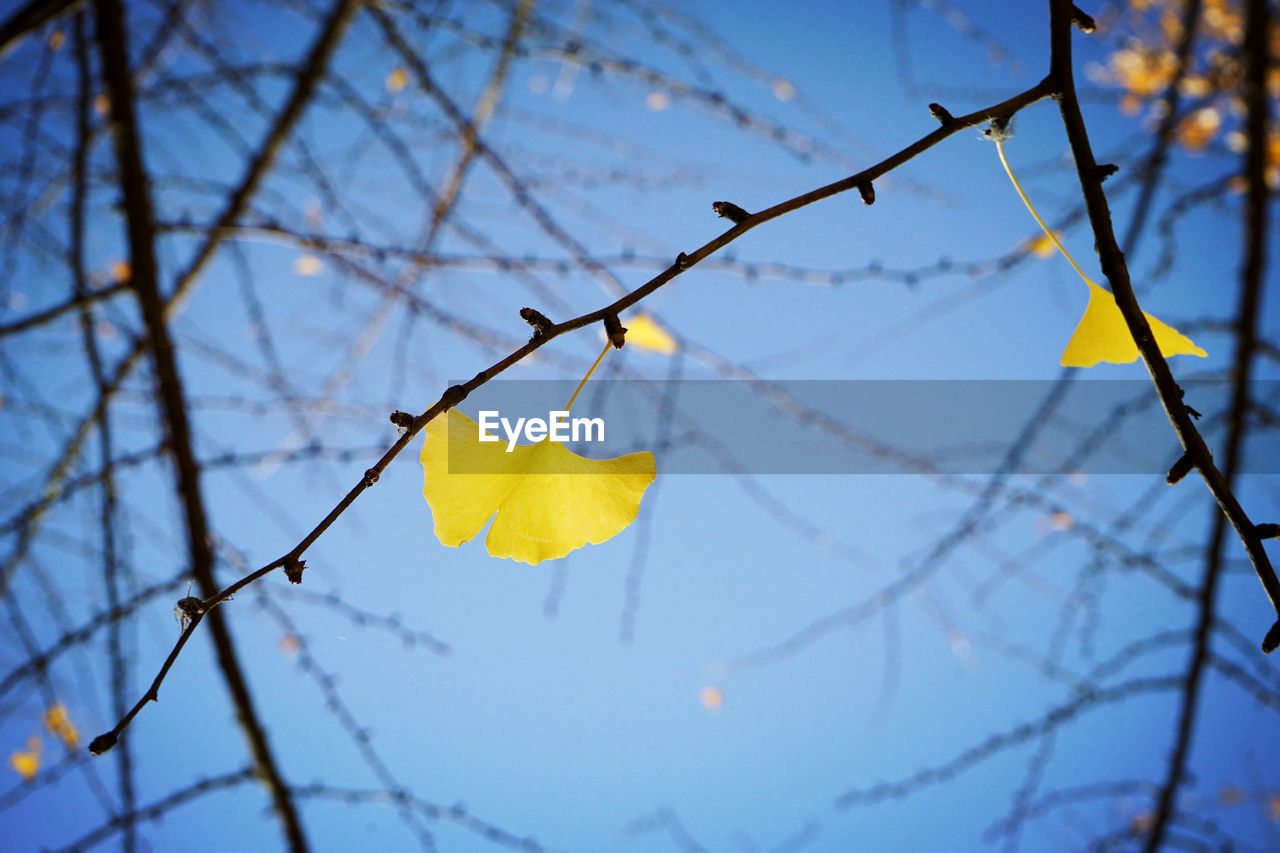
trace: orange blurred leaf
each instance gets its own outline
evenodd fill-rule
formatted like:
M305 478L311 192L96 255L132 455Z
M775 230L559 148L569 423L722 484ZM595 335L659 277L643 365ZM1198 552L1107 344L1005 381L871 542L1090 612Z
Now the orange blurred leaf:
M70 749L76 749L80 742L78 730L70 720L66 707L59 703L48 708L43 715L45 728L51 733L56 736Z

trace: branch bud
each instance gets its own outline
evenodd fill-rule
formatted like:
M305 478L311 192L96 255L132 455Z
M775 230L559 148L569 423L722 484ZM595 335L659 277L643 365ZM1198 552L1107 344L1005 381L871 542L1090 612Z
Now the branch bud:
M627 330L621 323L617 315L612 314L604 316L604 327L609 340L615 348L621 349L625 343L625 334Z
M290 555L285 558L283 569L286 576L290 583L297 585L302 584L302 574L306 567L305 561Z
M455 407L467 397L468 393L467 389L462 385L453 385L448 388L442 396L441 400L446 410Z
M118 737L114 731L102 734L94 738L89 747L89 751L94 755L100 755L111 749L117 743Z
M535 338L545 334L554 324L544 315L533 308L525 307L520 310L520 315L528 324L534 328L534 336Z
M1268 655L1280 645L1280 621L1277 621L1268 632L1262 644L1262 651Z
M1093 33L1096 29L1096 22L1092 17L1081 10L1078 6L1073 5L1071 11L1071 23L1083 32L1088 33Z
M749 217L750 215L747 211L728 201L717 201L712 204L713 210L718 216L729 219L736 224L740 223Z
M1166 477L1166 484L1173 485L1179 482L1192 470L1193 462L1190 453L1184 453L1174 464L1169 470Z

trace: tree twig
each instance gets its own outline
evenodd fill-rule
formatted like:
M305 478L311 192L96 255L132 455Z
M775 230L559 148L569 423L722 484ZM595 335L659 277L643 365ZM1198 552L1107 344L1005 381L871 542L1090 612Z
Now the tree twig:
M1262 644L1263 651L1269 653L1280 643L1280 582L1251 520L1240 505L1183 403L1181 390L1157 344L1134 293L1123 254L1116 240L1105 194L1076 94L1071 63L1071 0L1051 0L1051 76L1058 98L1060 111L1078 173L1103 272L1157 390L1166 413L1181 444L1238 535L1278 617Z
M238 591L279 568L300 560L306 552L380 475L430 421L462 402L467 395L559 336L618 315L754 227L834 195L865 186L958 132L998 118L1005 118L1054 93L1047 78L1027 90L1001 102L957 118L923 136L887 158L861 172L787 200L753 214L689 254L682 253L674 263L642 285L600 309L546 327L541 333L465 382L448 388L435 403L414 419L400 437L311 531L283 556L246 575L215 594L208 594L193 608L192 617L143 699L109 734L115 736L124 730L151 695L155 694L188 639L204 616Z

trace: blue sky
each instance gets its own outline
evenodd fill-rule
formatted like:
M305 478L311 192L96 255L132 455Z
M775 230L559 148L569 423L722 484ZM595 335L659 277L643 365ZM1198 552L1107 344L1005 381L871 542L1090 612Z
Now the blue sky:
M1071 850L1143 816L1145 784L1161 781L1176 719L1176 693L1158 689L1094 707L1073 679L1145 636L1157 639L1122 668L1098 676L1097 691L1182 672L1193 606L1153 580L1148 563L1195 586L1214 505L1198 481L1155 493L1160 477L1012 477L976 537L957 534L986 477L679 475L659 473L634 525L613 540L534 567L486 556L481 540L448 550L434 538L415 443L312 549L300 591L272 576L225 605L265 725L292 784L387 789L341 720L356 719L393 782L423 800L563 851L844 851L1005 846L983 833L1004 817L1039 754L1048 759L1031 796L1095 782L1130 782L1133 789L1053 811L1021 828L1022 849ZM959 4L1010 51L1003 61L925 8L906 14L905 48L918 89L904 85L888 4L699 2L687 8L767 76L754 79L710 55L708 79L674 53L641 42L628 6L544 7L559 20L592 8L591 36L821 142L823 151L803 158L657 86L602 76L536 55L516 62L487 139L628 289L724 230L710 203L726 199L753 211L849 175L933 130L930 100L961 114L1032 86L1045 71L1046 3ZM878 183L873 207L845 193L755 229L716 258L816 271L923 271L910 287L890 276L816 285L761 271L753 278L709 262L688 271L643 304L682 344L675 357L628 349L605 358L603 378L719 379L715 364L742 365L771 380L1056 380L1059 356L1084 306L1087 290L1061 258L1025 258L1007 274L928 273L944 258L958 268L1004 257L1036 232L979 130L961 132ZM321 444L358 450L353 459L208 469L204 478L225 582L288 551L395 438L391 409L420 410L526 338L516 310L532 303L557 320L596 309L614 297L576 266L530 290L519 276L455 263L423 276L418 292L457 322L441 325L398 308L379 326L378 295L325 259L318 275L298 275L299 246L249 234L238 242L298 395L333 401L287 413L246 365L262 366L235 256L221 251L175 324L202 457ZM363 124L335 117L331 99L310 112L261 202L293 225L318 206L317 231L380 243L413 242L430 212ZM246 765L245 749L206 639L198 635L130 730L140 803ZM1183 805L1260 849L1276 841L1266 802L1276 787L1274 717L1229 679L1212 674ZM1231 316L1235 295L1236 199L1179 222L1173 273L1157 277L1154 234L1129 259L1145 309L1174 325ZM163 218L208 218L219 200L177 178L233 182L242 161L229 139L202 127L180 103L143 114ZM262 789L247 783L203 797L142 828L149 850L277 850L281 837ZM0 834L9 850L60 849L108 817L79 768L28 791L13 773L1 786ZM138 587L176 575L184 544L165 464L127 471L128 549ZM1007 154L1050 223L1069 213L1079 193L1054 103L1023 110ZM409 125L424 169L438 179L457 153L431 124L411 125L421 94L381 92L394 67L367 16L357 18L336 61L348 79ZM38 395L65 409L48 435L21 434L42 460L89 398L52 343L75 331L70 323L3 346L40 393L12 383L13 419ZM300 802L316 850L414 849L416 837L388 803L342 804L317 796ZM63 587L72 624L91 612L102 592L92 564L93 501L65 503L48 524L65 537L40 544L32 559ZM470 176L458 214L514 257L562 258L484 166ZM101 642L55 669L51 685L87 738L112 725ZM503 378L546 381L555 406L602 346L594 328L560 339ZM131 695L139 695L180 630L163 595L128 623ZM251 7L234 12L240 50L293 60L310 44L292 13ZM1032 738L935 785L910 780L1077 700L1089 708L1047 739ZM1237 543L1230 544L1221 611L1253 642L1273 620ZM1140 119L1121 116L1111 96L1088 96L1084 108L1098 159L1130 158L1149 144ZM5 287L29 310L59 301L67 285L12 245L17 270ZM3 698L0 745L15 749L38 730L43 697L27 682ZM431 43L441 82L470 104L488 66L450 54L444 34ZM118 412L123 447L154 445L145 380L134 377ZM1178 376L1221 376L1233 354L1226 336L1197 332L1210 358L1173 360ZM1180 191L1231 169L1234 159L1175 153L1171 172ZM425 821L440 851L499 850L448 815ZM7 438L3 480L14 507L44 472ZM308 155L330 165L350 217L328 208L300 169ZM90 257L103 269L122 249L104 189ZM1274 476L1245 477L1241 500L1262 521L1279 506ZM1226 640L1214 648L1251 671L1273 698L1274 668ZM30 42L0 64L6 80L31 80L41 52ZM264 120L224 91L226 120L256 141ZM183 235L163 240L161 270L170 282L194 243ZM856 609L910 572L922 581L888 608ZM844 808L839 798L901 781L910 795ZM1078 77L1113 42L1075 35ZM1093 275L1092 236L1077 222L1064 241ZM1108 184L1118 224L1127 222L1133 197L1121 175ZM454 7L452 17L492 32L494 11ZM6 673L26 657L6 624L0 654ZM1141 366L1095 367L1086 378L1142 379ZM43 646L59 635L55 616L31 610ZM477 252L453 231L435 249L454 258ZM449 653L403 642L407 630L429 632ZM125 302L102 315L123 329L137 322ZM789 433L756 422L741 428L766 443ZM19 573L14 595L36 598L38 575ZM177 50L169 70L202 69L205 61ZM93 768L110 790L117 765L106 756ZM465 322L493 333L497 345L459 333ZM1011 502L1010 489L1041 493L1041 504ZM1277 313L1267 301L1260 327L1274 333ZM348 347L365 330L368 349L350 359ZM1247 791L1243 805L1221 799L1232 785ZM705 689L721 691L722 708L704 707ZM1175 457L1172 432L1149 437ZM1056 424L1067 435L1079 425L1069 411ZM329 694L309 665L333 676ZM0 133L19 138L12 114Z

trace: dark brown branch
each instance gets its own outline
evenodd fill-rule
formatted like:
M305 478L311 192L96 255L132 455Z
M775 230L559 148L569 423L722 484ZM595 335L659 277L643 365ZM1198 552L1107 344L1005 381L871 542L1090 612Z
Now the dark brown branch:
M294 86L284 107L277 116L252 162L192 260L179 276L165 304L166 317L178 311L217 248L247 206L312 97L328 66L329 61L360 0L337 0L306 59L297 71ZM70 439L65 442L62 454L50 469L41 498L28 515L27 527L17 546L0 566L0 596L5 594L14 571L25 556L38 521L57 495L57 484L67 476L93 426L105 411L110 401L144 353L146 342L139 340L120 361L109 379L105 390L95 402L93 410L81 420Z
M69 312L86 309L94 303L111 297L129 289L129 282L118 282L98 290L78 292L67 300L57 305L33 313L25 317L0 325L0 338L22 332L45 325Z
M89 43L86 33L86 14L76 14L74 25L78 93L76 110L77 138L73 164L73 182L70 215L70 244L68 253L78 310L83 345L99 397L105 393L106 378L94 326L93 314L84 298L88 293L88 279L85 264L85 237L88 157L92 134L90 107L93 87ZM120 606L121 568L117 545L117 521L113 434L111 420L104 411L98 420L101 506L101 523L104 580L108 612L115 612ZM132 749L125 743L116 753L120 805L124 820L122 846L124 853L136 853L137 833L132 816L136 808ZM131 691L122 643L122 627L120 619L112 619L107 626L111 682L112 713L119 718L127 711L127 694Z
M1244 157L1244 171L1248 184L1243 214L1244 243L1239 305L1236 312L1236 351L1232 374L1233 395L1223 477L1226 488L1232 487L1241 460L1250 405L1249 392L1262 287L1267 261L1268 210L1267 145L1269 127L1267 77L1269 46L1269 14L1266 0L1248 0L1245 9L1245 52L1246 70L1244 84L1247 147ZM1218 584L1224 559L1223 551L1227 519L1223 513L1216 513L1209 550L1209 558L1202 581L1195 638L1183 691L1176 738L1165 780L1159 791L1152 826L1145 845L1147 853L1158 852L1177 809L1178 792L1186 772L1186 762L1195 728L1203 676L1209 660L1212 629L1215 618ZM1260 545L1257 529L1250 525L1248 536Z
M0 59L4 58L26 35L60 16L70 13L83 4L83 0L31 0L26 5L17 10L0 24Z
M192 574L206 598L218 590L198 464L195 457L183 387L165 317L165 305L159 289L152 201L135 111L123 6L118 0L95 0L97 32L105 89L111 102L110 122L125 212L133 286L146 328L147 345L156 378L156 390L176 471L176 486L184 512ZM220 612L210 614L210 632L220 669L248 741L257 772L269 790L290 850L300 853L309 849L298 814L255 709L228 627Z
M1071 3L1067 0L1051 0L1051 79L1058 94L1060 110L1077 169L1102 268L1124 318L1155 385L1163 406L1178 438L1244 545L1250 560L1276 612L1280 618L1280 583L1252 523L1235 496L1184 405L1181 392L1159 348L1133 291L1124 257L1115 237L1108 205L1075 91L1071 61ZM1264 653L1272 651L1280 637L1279 618L1263 644Z

